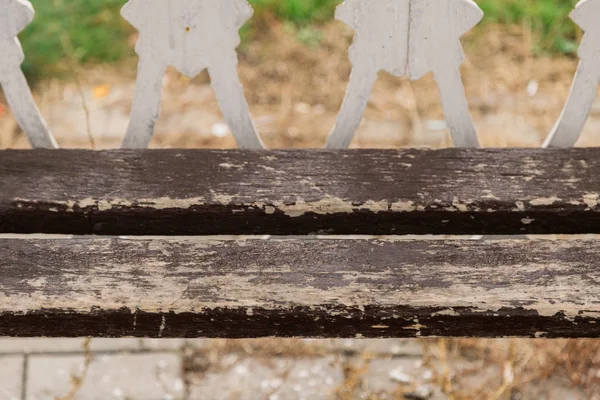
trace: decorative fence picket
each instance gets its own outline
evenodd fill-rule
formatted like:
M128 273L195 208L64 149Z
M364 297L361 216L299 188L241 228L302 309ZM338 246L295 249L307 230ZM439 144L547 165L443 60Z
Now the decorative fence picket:
M442 4L429 0L386 0L382 1L360 0L347 0L338 7L336 18L344 22L356 31L355 41L350 51L350 56L354 65L346 95L339 118L327 144L327 148L346 148L350 143L361 121L371 90L380 69L401 77L408 73L411 79L419 79L429 72L433 72L441 93L442 103L455 145L462 147L479 147L475 129L471 120L459 69L464 57L459 39L482 19L483 13L472 0L450 0Z
M415 80L432 71L440 91L441 101L451 135L457 147L480 147L470 115L459 68L464 58L459 39L482 19L483 13L473 0L448 0L442 3L432 0L346 0L337 8L336 17L355 30L354 42L349 51L353 67L345 98L334 128L325 146L332 149L348 147L361 121L378 72L382 70L398 76L406 75ZM167 66L173 66L188 77L194 77L204 69L208 69L220 108L240 148L260 149L264 146L254 126L236 69L238 61L235 49L240 44L239 29L254 14L247 0L129 0L122 10L123 16L141 33L136 49L139 56L138 77L130 121L123 147L133 149L146 148L154 133L154 126L160 111L163 77ZM28 0L0 0L0 84L17 120L34 148L56 148L57 145L35 103L20 67L24 56L16 35L32 21L35 11ZM571 92L563 111L542 147L571 147L576 143L589 116L600 78L600 26L595 22L600 13L600 0L580 0L570 17L585 31L579 52L581 61L573 82Z
M595 99L600 78L600 26L597 21L600 15L600 2L596 0L580 0L570 17L585 31L579 51L580 63L574 79L570 94L564 109L559 119L544 143L544 147L573 147L580 137L591 110L592 104Z
M57 144L48 129L35 103L25 77L20 67L24 59L24 55L16 35L24 29L33 19L34 11L30 2L25 0L0 0L0 84L17 120L33 146L41 148L56 148Z
M135 49L140 57L138 80L129 129L122 147L127 148L143 148L147 147L153 135L154 125L160 110L161 89L163 76L168 65L174 66L181 72L191 78L197 75L204 69L208 69L218 101L226 121L241 148L259 149L264 147L254 127L237 73L237 55L235 51L240 42L238 31L253 14L251 6L244 0L197 0L193 1L167 0L130 0L121 11L123 15L140 33L140 39Z

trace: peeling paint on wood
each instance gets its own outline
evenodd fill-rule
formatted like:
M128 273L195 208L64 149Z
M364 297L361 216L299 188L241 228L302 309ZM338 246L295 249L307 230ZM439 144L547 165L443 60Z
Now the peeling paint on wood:
M493 150L450 149L444 150L276 151L159 150L94 152L71 150L4 151L0 153L0 233L39 233L129 235L163 235L260 234L283 235L314 234L507 234L600 233L600 149Z
M600 245L598 241L344 240L247 240L236 241L191 239L154 240L80 239L67 240L0 240L0 274L3 280L0 290L0 336L88 336L205 337L252 337L275 336L338 337L481 336L487 337L518 336L535 337L542 331L545 337L600 337L600 270L599 265Z

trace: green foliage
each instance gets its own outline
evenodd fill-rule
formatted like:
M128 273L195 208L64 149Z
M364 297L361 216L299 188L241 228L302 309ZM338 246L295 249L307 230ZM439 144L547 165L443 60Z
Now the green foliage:
M112 62L120 59L129 51L126 39L130 28L127 23L120 18L119 11L126 0L32 0L33 4L36 9L36 17L33 23L20 35L26 55L26 62L23 68L28 75L36 78L64 73L66 69L65 59L71 59L74 63L81 64L87 62Z
M119 10L126 0L32 0L37 12L35 21L21 36L27 59L24 69L30 77L54 76L68 71L66 59L78 64L89 62L111 62L121 59L132 51L126 40L133 30L119 15ZM486 14L481 30L489 23L516 24L525 24L539 41L535 44L536 50L565 53L573 53L577 47L577 29L567 16L577 0L476 0ZM261 20L268 14L292 25L298 40L314 47L320 39L320 33L313 26L332 20L336 5L342 0L250 0L256 11L256 20ZM254 33L251 26L245 28L243 35L246 39Z
M297 24L318 23L333 19L335 8L342 0L249 0L258 14L263 13L270 13L283 20L292 22Z
M578 0L475 0L485 13L483 27L490 23L513 24L525 24L533 33L534 37L540 41L535 44L535 50L543 52L556 52L569 54L575 52L577 48L577 26L569 19L569 14L576 4Z

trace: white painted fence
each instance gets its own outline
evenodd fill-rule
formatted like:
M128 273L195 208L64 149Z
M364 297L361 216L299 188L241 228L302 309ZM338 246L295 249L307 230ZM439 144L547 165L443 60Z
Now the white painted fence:
M33 8L29 1L23 0L0 0L0 83L9 104L12 109L17 120L34 147L47 148L57 148L56 143L49 131L35 103L25 78L20 67L24 59L24 55L16 35L21 31L33 20L34 14Z
M459 67L463 60L460 38L482 19L483 13L473 0L346 0L337 8L336 17L355 30L355 38L350 53L353 69L345 98L336 124L327 143L328 148L348 148L360 123L378 72L383 70L395 75L419 79L431 71L438 85L447 123L456 147L478 147L479 143L469 112ZM259 149L264 147L254 126L237 72L237 48L240 42L238 31L252 15L252 9L246 0L129 0L122 10L123 16L141 33L136 49L139 56L138 77L129 127L123 144L123 148L146 148L151 140L160 109L162 81L167 66L173 66L190 78L207 68L222 112L240 148ZM34 18L32 3L26 0L0 0L0 84L18 122L35 148L53 148L57 146L34 101L20 66L24 58L17 36ZM600 78L600 0L581 0L570 17L585 31L579 52L581 60L567 104L543 146L569 147L574 145L580 136L591 109Z

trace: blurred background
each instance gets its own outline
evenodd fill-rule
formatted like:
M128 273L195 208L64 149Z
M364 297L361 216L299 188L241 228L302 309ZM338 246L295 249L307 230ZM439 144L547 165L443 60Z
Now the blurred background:
M571 0L477 0L486 14L482 23L463 39L467 60L462 69L472 113L482 142L487 146L538 146L557 118L565 101L577 63L576 52L581 33L567 16L577 1ZM37 13L35 22L20 36L27 56L24 68L35 90L41 108L62 147L91 147L99 148L117 147L126 129L136 73L136 57L133 50L137 32L118 15L125 0L33 0ZM346 54L354 32L332 17L339 0L250 0L255 9L254 18L243 28L239 70L256 124L269 147L321 147L333 125L342 100L351 68ZM388 147L411 146L443 147L451 145L443 120L436 87L430 76L415 82L381 73L353 147ZM222 120L206 72L190 81L172 70L166 75L163 108L153 147L233 147L234 142ZM6 107L0 111L0 147L27 147ZM600 107L598 102L580 145L593 145Z
M291 340L229 341L187 341L177 344L182 397L214 399L450 399L600 399L600 341L591 340L468 340L378 341L307 341ZM577 64L576 50L582 34L568 16L576 0L477 0L486 14L482 23L462 40L468 58L462 70L472 114L482 142L487 147L539 147L563 107ZM62 147L117 148L125 133L134 88L137 59L133 51L137 33L118 15L125 0L32 0L37 12L35 22L20 36L27 58L24 67L41 110ZM256 124L269 147L322 147L339 111L351 67L346 54L354 32L332 18L339 0L250 0L256 11L253 19L242 30L239 71ZM381 73L353 147L447 147L452 145L444 124L436 87L430 76L415 82ZM165 76L162 113L152 147L195 147L228 148L236 146L221 116L206 73L190 80L171 70ZM86 372L97 358L86 341L75 369L63 369L71 377L62 396L50 390L45 398L87 398L83 386L100 387L102 376ZM4 101L0 97L0 148L29 148ZM595 104L580 146L600 145L600 102ZM110 387L106 398L127 398L122 392ZM50 342L41 353L55 354Z

